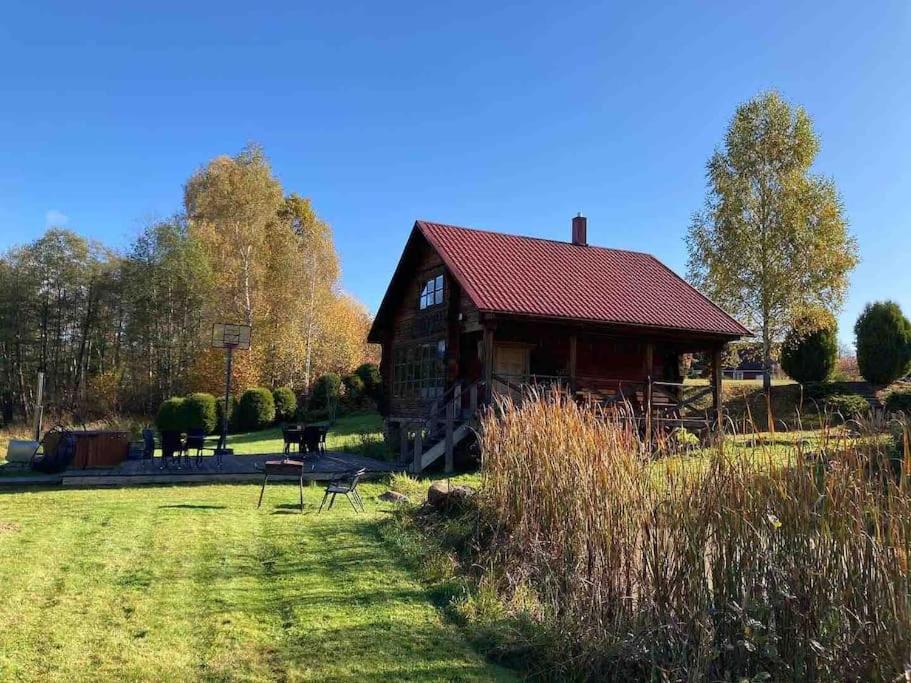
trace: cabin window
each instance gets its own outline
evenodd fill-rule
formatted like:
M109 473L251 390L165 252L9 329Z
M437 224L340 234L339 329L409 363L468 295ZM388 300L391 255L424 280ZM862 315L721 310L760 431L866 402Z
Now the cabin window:
M426 282L421 292L420 299L420 309L423 310L429 307L443 303L443 275L441 274L430 279Z
M424 400L436 398L442 395L444 383L446 343L443 339L435 342L417 344L398 348L394 351L394 368L393 394L399 398Z

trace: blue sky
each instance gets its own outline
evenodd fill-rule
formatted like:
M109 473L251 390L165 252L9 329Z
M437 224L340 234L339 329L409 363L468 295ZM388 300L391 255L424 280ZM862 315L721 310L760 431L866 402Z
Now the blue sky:
M738 103L770 87L808 108L823 145L815 169L836 179L864 259L853 275L848 303L839 321L845 342L865 301L894 297L911 315L911 153L911 5L905 2L618 3L250 2L61 3L6 1L0 27L0 249L38 237L50 221L123 248L146 221L178 210L184 182L196 168L217 154L238 152L248 140L262 143L286 189L307 195L335 230L346 288L375 310L415 217L568 240L570 217L581 210L589 217L590 243L649 251L682 273L686 265L683 238L691 215L705 200L704 166Z

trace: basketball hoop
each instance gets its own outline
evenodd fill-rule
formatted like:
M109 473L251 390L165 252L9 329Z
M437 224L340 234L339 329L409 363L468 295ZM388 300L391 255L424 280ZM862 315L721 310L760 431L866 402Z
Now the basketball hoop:
M229 418L229 406L232 375L233 355L234 350L249 350L251 337L251 325L220 323L215 323L213 327L212 344L213 348L222 348L226 350L226 385L221 437L215 452L217 459L217 467L221 468L223 454L233 454L233 449L227 448L227 426Z
M251 326L247 325L221 323L217 323L213 325L212 347L217 348L249 350L250 346L251 332Z

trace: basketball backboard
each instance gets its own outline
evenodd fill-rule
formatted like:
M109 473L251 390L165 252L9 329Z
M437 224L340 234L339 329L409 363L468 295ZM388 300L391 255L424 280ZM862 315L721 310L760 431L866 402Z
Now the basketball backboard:
M212 347L219 348L247 350L250 348L251 330L251 326L247 325L222 323L217 323L213 325L213 330Z

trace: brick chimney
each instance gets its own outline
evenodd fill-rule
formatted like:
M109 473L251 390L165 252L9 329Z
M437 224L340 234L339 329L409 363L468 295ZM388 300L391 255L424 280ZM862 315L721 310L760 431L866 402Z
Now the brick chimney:
M587 218L580 213L572 219L572 243L576 245L587 246Z

